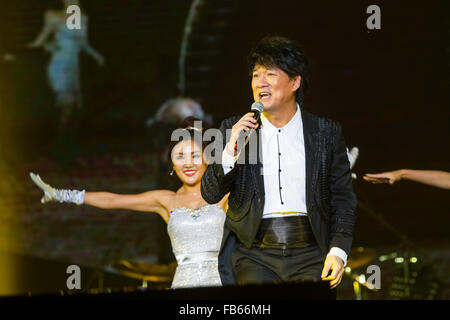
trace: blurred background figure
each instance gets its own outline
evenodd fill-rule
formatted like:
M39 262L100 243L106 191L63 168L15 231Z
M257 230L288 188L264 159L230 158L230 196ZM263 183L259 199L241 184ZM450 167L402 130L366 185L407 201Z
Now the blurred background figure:
M156 112L155 116L147 119L146 124L149 127L157 123L169 124L174 125L178 124L179 122L187 117L192 116L202 120L206 125L212 125L212 115L205 114L200 104L191 98L177 97L175 98L171 98L162 104Z
M183 119L191 116L201 120L203 129L211 127L213 123L213 119L212 115L206 114L199 103L191 98L183 97L177 97L169 99L160 106L153 117L151 117L146 120L146 124L149 129L149 133L155 154L159 155L157 160L159 169L156 183L157 187L168 186L167 173L169 169L168 164L168 160L166 156L168 147L167 141L170 141L170 137L172 132Z
M401 169L399 170L379 173L377 174L364 174L366 175L362 178L367 181L375 184L386 183L393 184L401 180L409 180L439 188L446 189L450 190L450 172L433 170L421 170Z
M35 48L42 47L51 54L51 59L47 68L47 74L50 87L54 94L56 105L60 111L57 146L58 152L57 156L61 161L69 160L76 155L76 137L78 129L78 115L73 115L75 109L80 110L83 105L82 101L80 77L80 65L79 52L84 51L90 56L95 59L100 66L104 66L104 59L102 55L90 46L88 39L88 17L83 13L81 13L81 29L69 29L65 23L69 15L66 12L66 8L71 5L75 5L79 6L79 0L63 0L63 10L47 10L45 13L45 19L43 28L35 40L28 45L29 48Z

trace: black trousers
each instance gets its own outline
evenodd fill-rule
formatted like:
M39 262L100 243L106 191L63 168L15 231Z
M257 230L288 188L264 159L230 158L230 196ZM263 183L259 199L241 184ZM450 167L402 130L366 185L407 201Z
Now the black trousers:
M321 276L326 256L316 244L304 248L286 249L273 249L254 247L248 249L238 242L231 256L234 274L237 284L252 284L277 283L295 281L321 281Z

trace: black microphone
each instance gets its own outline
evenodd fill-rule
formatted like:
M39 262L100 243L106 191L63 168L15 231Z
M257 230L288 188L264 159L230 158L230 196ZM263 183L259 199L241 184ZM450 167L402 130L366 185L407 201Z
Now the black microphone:
M264 110L264 105L260 102L254 102L251 107L251 111L255 114L253 116L255 120L257 120L258 123L260 123L260 118L261 114Z
M254 114L253 116L256 121L257 119L258 124L260 124L260 120L261 114L264 110L264 105L260 102L254 102L251 106L251 110ZM243 145L240 149L238 153L247 145L251 136L255 130L254 128L251 128L247 136ZM237 141L234 149L236 150L234 151L238 151L238 143ZM242 131L241 135L246 135L246 133Z

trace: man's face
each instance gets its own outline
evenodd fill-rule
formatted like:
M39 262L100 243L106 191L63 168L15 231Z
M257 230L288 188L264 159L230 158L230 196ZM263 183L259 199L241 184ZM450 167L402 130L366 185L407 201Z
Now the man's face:
M300 76L297 76L292 79L282 70L276 67L267 68L260 65L255 65L252 76L252 86L254 101L258 101L264 104L264 110L268 111L280 108L295 100L295 93L300 85Z

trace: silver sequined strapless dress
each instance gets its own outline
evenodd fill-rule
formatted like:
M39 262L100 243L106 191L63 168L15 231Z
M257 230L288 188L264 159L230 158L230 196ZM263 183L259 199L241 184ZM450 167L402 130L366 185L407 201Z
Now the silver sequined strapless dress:
M221 244L223 233L223 228L226 215L222 208L217 205L205 205L197 209L181 208L177 208L172 211L169 220L167 228L171 241L173 252L177 260L178 264L172 284L172 288L194 287L207 286L221 286L221 282L218 270L218 256Z

